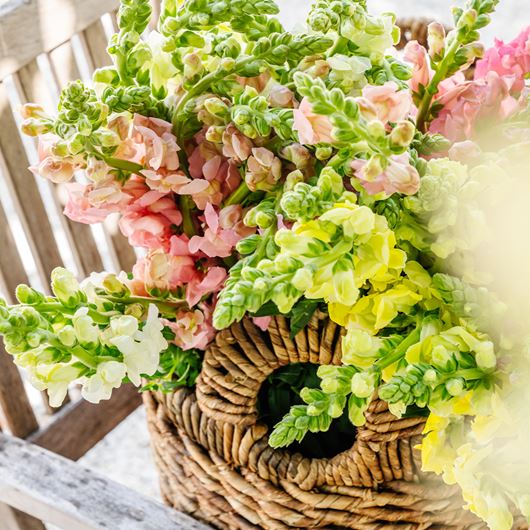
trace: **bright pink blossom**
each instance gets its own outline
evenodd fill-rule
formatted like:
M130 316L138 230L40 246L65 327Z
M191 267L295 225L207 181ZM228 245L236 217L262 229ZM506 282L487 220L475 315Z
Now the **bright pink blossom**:
M521 32L519 36L511 42L506 44L502 40L496 39L493 47L486 51L483 59L477 61L474 78L476 79L483 79L487 77L488 72L494 71L500 76L514 76L515 80L513 86L514 91L518 92L522 91L525 85L525 75L530 72L530 26Z
M186 301L191 308L195 305L206 295L215 294L220 291L227 276L226 270L222 267L212 266L200 280L197 276L188 283L186 290Z
M242 223L242 209L240 205L231 205L221 210L219 214L217 213L212 205L208 203L204 211L205 225L204 236L193 236L189 243L189 249L192 254L200 252L211 258L216 257L224 258L230 256L236 244L244 237L254 232L254 229L250 229Z
M416 41L411 41L405 46L404 53L404 59L413 64L413 70L412 77L409 83L410 88L415 92L419 91L420 85L427 86L429 83L432 75L429 64L429 57L425 48Z
M406 153L399 155L392 155L388 166L382 173L373 179L368 179L364 170L368 161L362 160L354 160L351 168L355 171L355 175L360 181L365 190L371 195L375 195L383 192L387 196L397 193L412 195L418 191L420 184L420 177L417 170L410 164L409 155Z
M409 90L400 90L397 83L390 81L381 86L376 86L368 85L363 88L362 94L364 98L372 104L376 111L377 119L384 123L393 122L393 123L406 119L412 107L412 98Z
M172 234L172 226L181 224L182 216L173 199L158 192L150 191L127 207L119 223L122 233L128 238L131 245L154 249L160 248L169 250L169 241Z
M162 323L169 328L175 334L175 338L171 341L184 350L187 350L195 348L204 350L215 337L215 330L212 323L212 310L205 304L201 304L198 309L190 310L185 309L178 311L174 322L163 319Z
M332 125L328 117L320 115L314 113L311 103L305 97L300 104L299 108L294 110L294 130L298 132L300 143L308 145L312 145L320 143L333 143L332 132Z

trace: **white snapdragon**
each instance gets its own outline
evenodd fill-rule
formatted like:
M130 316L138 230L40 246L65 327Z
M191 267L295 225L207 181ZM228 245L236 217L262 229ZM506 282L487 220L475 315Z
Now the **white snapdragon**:
M110 399L113 389L120 387L126 374L126 368L124 364L116 361L109 361L98 364L96 373L85 381L82 388L82 394L83 398L92 403L98 403L102 400Z
M99 328L88 314L88 307L81 307L76 312L72 318L72 322L76 337L80 344L84 344L93 345L99 343L99 336L100 332Z
M142 330L138 330L138 323L133 317L125 316L112 319L110 328L112 336L107 339L112 344L123 354L127 374L132 383L139 387L141 383L141 375L151 376L157 371L161 352L167 348L168 344L162 334L163 325L158 317L158 309L152 303L149 307L147 320Z
M67 394L69 385L80 377L82 369L73 365L65 363L56 363L58 364L41 365L29 370L31 384L39 390L47 390L51 407L59 407L63 402Z

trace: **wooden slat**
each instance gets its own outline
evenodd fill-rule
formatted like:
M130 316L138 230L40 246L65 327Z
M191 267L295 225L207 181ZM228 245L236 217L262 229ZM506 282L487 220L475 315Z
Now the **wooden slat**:
M32 442L67 458L77 460L81 457L141 404L141 399L136 388L128 384L114 391L112 398L97 405L92 404L83 400L67 405L55 415L53 423L42 430L37 432L28 438Z
M74 34L82 31L104 14L116 9L119 4L119 0L69 0L66 4L65 0L7 0L7 3L0 3L0 17L3 21L0 25L0 80L10 74L14 73L41 53L50 51L71 38Z
M39 520L5 504L0 502L0 528L3 530L46 530L44 524Z
M2 341L0 341L0 406L2 414L2 424L9 429L12 434L19 437L26 437L38 429L39 425L32 409L28 398L19 372L10 355L5 352L4 346Z
M128 489L81 466L21 440L0 434L0 501L33 515L47 522L68 530L209 530L207 526Z
M27 168L30 164L19 134L4 84L0 83L0 148L2 155L0 162L4 167L0 168L9 187L31 247L39 273L43 283L47 284L52 269L62 264L61 258L41 195L35 178Z

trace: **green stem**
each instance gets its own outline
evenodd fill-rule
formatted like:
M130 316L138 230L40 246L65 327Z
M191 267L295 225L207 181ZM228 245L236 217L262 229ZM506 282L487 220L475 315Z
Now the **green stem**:
M76 358L86 366L93 369L96 369L98 364L95 358L86 351L85 349L78 345L71 349L72 356Z
M252 56L236 61L235 68L230 71L219 69L206 75L178 101L173 111L173 132L177 138L177 142L182 146L181 129L182 122L180 120L180 116L186 105L189 101L206 90L211 84L227 76L232 74L239 69L258 59L257 57Z
M179 198L179 206L183 219L182 225L185 234L190 238L197 234L195 225L194 224L192 216L192 205L190 196L181 195Z
M236 204L240 204L251 192L247 185L245 181L242 181L238 188L227 198L223 205L224 206L228 206Z
M407 351L410 347L418 342L420 338L421 334L421 324L403 340L395 349L392 354L389 355L380 359L374 363L373 368L377 371L381 371L403 358Z
M446 77L450 66L453 64L455 56L461 45L461 44L456 37L448 49L444 57L440 63L434 76L426 88L421 102L419 108L416 123L419 130L425 133L425 126L430 111L431 105L434 95L438 93L438 86Z
M346 44L347 44L348 40L344 37L339 35L334 44L327 54L327 57L330 57L337 53L338 49L342 46Z

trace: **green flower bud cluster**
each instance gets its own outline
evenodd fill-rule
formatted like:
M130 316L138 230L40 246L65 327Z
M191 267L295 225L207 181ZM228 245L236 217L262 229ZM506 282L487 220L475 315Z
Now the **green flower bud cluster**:
M140 34L144 32L150 22L152 10L150 0L121 0L120 8L118 12L118 24L121 31L126 32L133 32Z
M287 192L282 196L280 204L281 208L287 219L303 221L313 219L321 215L332 207L333 204L339 200L344 191L343 178L333 169L327 166L321 172L317 182L314 186L304 182L299 182L295 184L292 190Z
M402 239L407 240L418 249L424 251L429 249L437 256L444 259L450 256L460 249L467 250L474 247L484 237L485 221L477 203L477 197L485 186L475 177L475 173L469 174L466 166L444 158L431 160L427 163L419 192L414 196L403 198L404 211L411 213L410 217L404 216L403 221L397 229L398 236Z
M350 160L361 155L384 163L389 156L405 152L413 138L410 134L408 140L396 143L391 133L387 133L381 123L376 121L369 122L364 118L355 99L347 96L338 88L328 89L322 79L314 79L308 75L298 71L294 76L298 92L309 99L315 113L324 116L328 116L333 126L333 145L341 148L341 160ZM409 127L408 122L401 122L395 126Z
M61 93L59 103L57 120L55 124L55 130L59 136L63 138L77 134L87 138L104 123L108 115L108 107L98 100L94 91L86 86L80 81L76 81L68 84Z
M309 13L307 21L308 25L313 31L318 32L326 33L333 30L339 33L344 18L350 19L357 28L361 29L365 26L366 2L362 0L320 0L314 2Z
M102 102L107 105L110 111L118 113L125 112L138 113L144 116L155 117L166 120L170 117L168 109L162 102L152 96L152 90L147 86L107 86L104 90L101 96Z
M273 0L255 0L250 2L246 0L218 0L214 1L204 0L188 0L179 10L175 9L172 2L163 8L161 20L163 22L160 28L163 34L170 35L178 32L181 28L202 30L209 29L219 24L230 23L235 20L239 21L248 17L259 17L265 15L273 15L278 13L279 9Z
M265 229L270 227L277 222L277 217L275 209L275 199L271 198L266 198L257 205L248 211L244 220L245 224L250 227L258 227L262 229Z
M471 325L475 328L490 333L494 331L499 331L500 319L506 311L506 306L492 293L486 287L474 287L468 284L456 277L445 274L438 273L433 276L433 285L439 292L443 301L449 308L452 314L457 318L461 318Z
M410 364L402 372L396 375L379 389L379 397L391 404L401 403L405 408L415 403L420 407L425 407L429 403L433 386L436 385L439 379L439 373L427 364Z
M247 86L242 93L234 97L234 104L230 108L230 114L231 120L239 130L249 138L254 139L261 137L268 137L273 131L283 140L294 140L293 131L293 111L290 109L282 109L270 108L266 97L259 95L255 89Z

